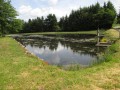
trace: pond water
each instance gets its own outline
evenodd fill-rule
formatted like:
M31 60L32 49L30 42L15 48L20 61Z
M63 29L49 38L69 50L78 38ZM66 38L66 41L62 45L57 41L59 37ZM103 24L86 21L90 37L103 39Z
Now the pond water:
M84 66L88 66L90 65L94 62L97 62L97 53L104 52L105 49L103 48L99 48L94 45L96 44L95 39L96 35L27 35L25 36L16 36L15 39L25 46L25 47L28 51L33 53L37 56L42 59L49 64L54 65L62 65L79 64Z

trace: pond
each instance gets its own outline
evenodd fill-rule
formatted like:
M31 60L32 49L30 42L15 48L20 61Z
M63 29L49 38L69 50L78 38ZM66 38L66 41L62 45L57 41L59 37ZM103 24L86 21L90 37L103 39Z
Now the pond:
M97 53L100 53L105 51L105 48L100 48L95 46L96 43L95 40L96 35L91 35L93 34L87 35L81 34L83 35L28 35L16 36L15 39L21 43L21 44L25 46L25 47L29 52L33 53L37 56L42 59L49 64L54 65L59 65L61 66L75 64L79 64L84 66L88 66L94 63L94 62L98 62L97 59L98 61Z

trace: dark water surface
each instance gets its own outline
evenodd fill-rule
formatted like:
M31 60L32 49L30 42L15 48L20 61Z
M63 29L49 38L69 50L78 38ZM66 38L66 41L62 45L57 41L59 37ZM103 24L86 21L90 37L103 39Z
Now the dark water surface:
M95 46L95 35L29 35L27 36L19 36L15 37L17 41L18 41L25 46L28 51L34 53L34 54L47 62L52 65L65 65L76 64L80 64L84 66L88 66L92 64L93 62L97 62L97 53L104 52L104 48L99 48Z

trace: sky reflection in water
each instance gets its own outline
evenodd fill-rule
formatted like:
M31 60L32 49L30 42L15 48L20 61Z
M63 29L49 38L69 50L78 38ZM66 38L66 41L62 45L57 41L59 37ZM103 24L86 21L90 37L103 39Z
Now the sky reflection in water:
M68 39L67 37L67 42L65 37L61 39L55 36L53 38L49 38L49 36L41 36L43 37L35 38L28 38L30 37L20 39L17 41L20 41L25 47L26 45L26 49L29 49L27 50L33 53L50 64L55 65L64 65L75 64L88 65L96 61L94 60L97 60L97 56L96 55L97 51L97 47L95 47L95 43L81 43L80 41L74 42L76 40L78 40L78 38L74 38L74 41L70 38ZM92 37L88 39L94 38ZM73 40L73 35L72 38Z

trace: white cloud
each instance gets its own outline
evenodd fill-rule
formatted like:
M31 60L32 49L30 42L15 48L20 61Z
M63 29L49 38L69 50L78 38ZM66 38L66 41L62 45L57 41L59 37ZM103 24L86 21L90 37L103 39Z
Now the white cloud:
M33 18L44 16L45 17L49 14L51 13L56 15L58 19L63 16L65 16L65 15L70 13L72 9L76 9L77 7L62 8L60 8L49 7L43 8L32 8L31 6L27 6L23 5L18 9L19 17L17 18L20 18L26 21L29 19L35 19Z
M28 13L32 10L31 6L27 6L23 5L18 9L20 10L18 10L20 14L24 14Z
M19 18L20 18L27 21L29 18L31 19L42 16L46 16L49 12L50 10L51 12L51 8L34 8L34 10L31 6L27 6L23 5L18 9L19 16L20 14Z
M56 5L58 2L58 0L49 0L48 2L52 5Z
M43 2L47 3L52 6L57 4L58 2L58 0L34 0L36 3Z
M119 12L120 6L120 0L111 0L113 3L117 11L118 12Z
M61 17L67 15L65 14L69 15L72 9L73 10L78 9L80 7L86 6L87 4L87 6L93 3L95 3L98 1L96 0L92 0L94 1L88 0L83 1L77 0L34 0L31 2L29 1L29 4L25 4L20 6L17 10L19 14L19 17L17 17L23 19L27 21L28 19L32 19L38 17L44 16L45 17L49 14L51 14L49 13L55 14L58 19ZM120 6L120 0L111 0L111 1L114 5L118 13ZM101 0L100 3L102 5L104 4L102 3L109 1L107 0ZM32 3L33 1L37 3L31 4L30 3Z

